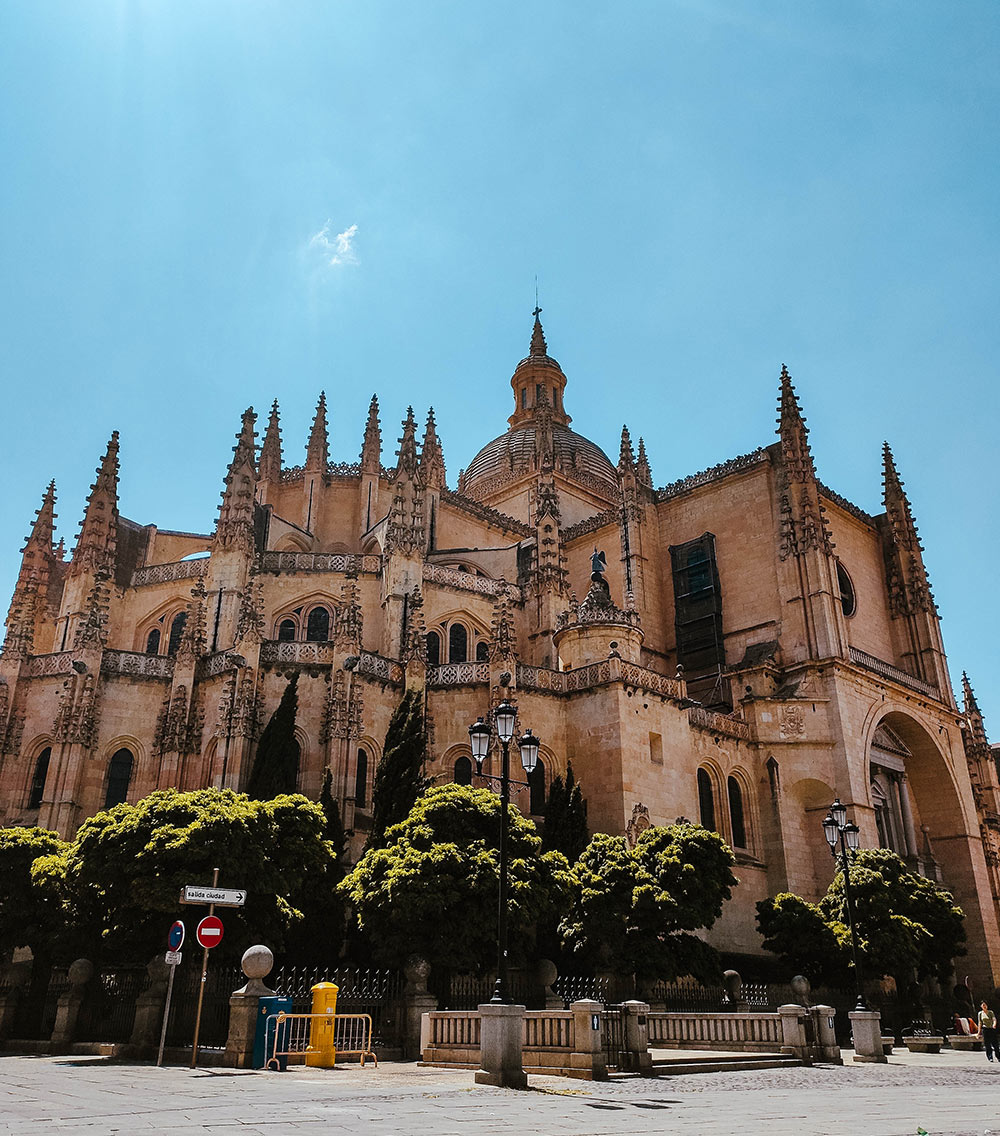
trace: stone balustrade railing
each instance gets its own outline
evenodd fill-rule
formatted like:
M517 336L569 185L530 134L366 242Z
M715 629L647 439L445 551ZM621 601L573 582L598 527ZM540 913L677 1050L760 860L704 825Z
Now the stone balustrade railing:
M617 657L612 658L564 672L517 664L517 684L519 688L565 694L618 681L652 693L679 700L684 696L681 682Z
M426 563L423 567L422 578L425 583L434 583L487 596L494 597L506 592L515 602L519 602L522 597L520 588L501 579L497 580L456 569Z
M158 564L139 569L134 572L131 579L131 587L138 587L169 582L196 579L205 575L209 564L209 556L198 559Z
M101 661L101 674L120 675L154 679L170 679L173 673L174 658L167 655L153 655L137 652L114 650L104 650Z
M370 652L362 652L356 657L358 661L354 668L355 673L368 676L393 685L402 685L405 680L405 671L401 664L395 661Z
M468 662L459 664L444 664L439 666L427 668L426 682L429 687L440 687L488 683L490 679L490 664L486 662Z
M688 710L689 724L708 731L725 735L737 739L747 741L751 740L751 728L748 722L740 718L711 711L701 707L693 707Z
M245 663L237 651L229 649L213 653L200 659L198 663L197 672L198 678L205 679L213 677L232 671L238 662L241 667Z
M260 655L261 664L320 665L333 665L336 647L332 642L292 641L267 640L262 643Z
M852 646L849 650L849 657L852 662L882 677L898 683L935 699L940 697L937 687L922 680L882 660L868 654Z
M380 572L381 564L380 556L374 555L359 555L339 553L281 552L270 551L262 554L260 558L260 571L274 573L311 572L330 572L350 574L369 574L376 575Z
M546 1011L527 1011L523 1018L522 1045L522 1060L525 1071L541 1073L566 1073L572 1070L575 1076L593 1074L592 1054L577 1053L576 1016L572 1010L550 1010ZM429 1064L478 1066L480 1057L480 1014L476 1011L435 1011L424 1015L421 1045L423 1060ZM596 1002L585 1005L597 1007Z
M35 678L62 675L71 673L73 669L72 664L75 653L67 651L33 656L26 661L24 673L27 678Z
M648 1035L650 1048L684 1048L737 1051L777 1052L783 1044L780 1014L776 1013L653 1012L648 1015Z

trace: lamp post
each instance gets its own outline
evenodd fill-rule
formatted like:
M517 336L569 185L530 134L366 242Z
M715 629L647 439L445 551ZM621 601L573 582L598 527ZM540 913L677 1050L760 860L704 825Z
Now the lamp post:
M833 803L822 823L824 834L835 860L838 855L837 846L839 842L841 865L844 877L844 887L857 991L856 1011L869 1011L863 993L863 979L859 956L853 898L851 890L848 852L859 849L860 830L856 824L847 822L847 807L837 798Z
M494 711L495 726L502 753L501 775L497 777L482 774L482 765L489 748L491 733L489 724L481 717L469 727L470 743L478 774L486 780L499 785L501 806L500 847L500 871L498 913L498 946L497 977L491 1004L509 1004L508 975L508 896L509 888L508 843L510 784L527 787L528 782L511 782L509 763L509 748L516 726L516 707L505 697ZM529 776L536 768L540 742L529 729L518 740L522 765Z

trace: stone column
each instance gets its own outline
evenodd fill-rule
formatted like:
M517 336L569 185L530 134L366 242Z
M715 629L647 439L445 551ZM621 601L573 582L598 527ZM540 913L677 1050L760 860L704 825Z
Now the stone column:
M603 1055L601 1013L603 1008L602 1003L589 999L575 1001L570 1007L573 1014L574 1034L574 1047L569 1059L571 1069L580 1071L574 1075L593 1080L606 1080L608 1075Z
M839 1065L843 1064L840 1052L840 1048L836 1041L835 1026L836 1009L827 1005L818 1005L811 1008L814 1025L815 1046L817 1051L816 1056L821 1060L825 1062Z
M241 959L242 970L248 981L243 987L233 992L230 998L230 1012L228 1036L223 1062L227 1067L248 1068L252 1065L258 1015L258 1002L261 997L273 995L274 991L265 986L262 980L272 971L274 959L271 950L263 945L250 946Z
M907 776L903 771L895 781L896 788L899 798L900 810L907 850L907 858L915 858L919 854L916 830L909 795L909 789Z
M404 971L407 982L404 992L405 1008L405 1023L402 1041L404 1056L408 1061L422 1058L423 1049L422 1026L424 1015L437 1009L437 999L428 992L426 983L431 969L430 964L422 958L413 957L408 961Z
M130 1055L141 1058L155 1055L162 1024L169 973L169 969L161 953L151 959L146 968L150 981L150 986L137 997L133 1029L129 1042Z
M802 1007L791 1003L778 1007L782 1032L782 1052L789 1052L807 1063L811 1060L805 1025L808 1017L808 1011Z
M68 972L69 988L59 997L54 1028L51 1037L52 1052L65 1052L75 1039L79 1015L86 993L86 986L94 975L94 966L88 959L78 959L71 964Z
M481 1068L475 1072L475 1083L522 1089L527 1088L527 1078L523 1068L523 1039L525 1006L487 1003L478 1006L481 1024L480 1058Z
M886 1063L881 1034L880 1015L878 1011L862 1011L854 1010L848 1014L852 1027L854 1050L854 1062Z
M629 1071L648 1075L652 1067L652 1059L649 1052L648 1025L649 1003L632 1000L622 1004L625 1015L625 1048L627 1055L627 1067Z

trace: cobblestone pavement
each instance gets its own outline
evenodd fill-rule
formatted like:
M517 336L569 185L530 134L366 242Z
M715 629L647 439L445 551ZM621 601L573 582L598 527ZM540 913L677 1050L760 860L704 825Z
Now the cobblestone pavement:
M899 1058L884 1066L854 1065L619 1080L601 1084L533 1076L528 1093L474 1086L471 1072L428 1069L406 1064L265 1073L183 1069L121 1064L99 1058L0 1056L0 1133L21 1136L62 1133L102 1136L150 1132L179 1136L208 1133L273 1136L280 1133L379 1136L461 1136L500 1133L608 1136L621 1133L796 1136L914 1136L921 1127L931 1136L1000 1136L1000 1067L988 1064L980 1053Z

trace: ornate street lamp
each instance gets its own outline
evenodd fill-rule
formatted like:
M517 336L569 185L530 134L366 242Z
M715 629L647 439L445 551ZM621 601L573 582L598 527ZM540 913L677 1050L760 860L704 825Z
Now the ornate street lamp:
M838 856L837 845L840 845L840 862L844 877L844 886L857 992L856 1011L868 1011L863 993L863 979L859 956L853 899L850 881L849 852L858 851L860 839L860 830L856 824L847 822L847 808L837 797L822 823L824 834L835 860Z
M517 708L506 698L494 710L494 720L502 754L501 776L495 777L482 774L482 765L489 748L491 733L489 724L481 717L469 727L470 743L478 775L489 782L499 785L501 805L500 850L500 879L498 909L498 948L497 977L491 1004L509 1004L508 943L508 896L509 890L508 841L510 788L512 784L526 789L529 782L511 781L509 765L509 747L515 733ZM522 766L529 775L536 769L540 742L529 729L518 740Z

